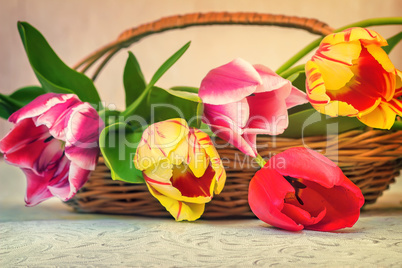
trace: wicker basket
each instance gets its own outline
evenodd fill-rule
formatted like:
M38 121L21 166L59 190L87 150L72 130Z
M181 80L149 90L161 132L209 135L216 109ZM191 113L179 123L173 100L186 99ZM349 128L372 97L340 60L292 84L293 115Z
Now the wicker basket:
M367 204L374 203L381 194L392 183L402 167L402 131L395 132L375 130L367 131L351 131L338 135L306 137L302 139L294 139L278 137L258 136L257 142L261 156L268 158L291 147L304 146L319 151L339 165L347 177L353 181L362 191ZM222 13L200 13L169 17L125 31L117 40L94 52L75 66L84 72L102 57L104 58L95 72L93 79L97 76L102 68L113 55L122 48L126 47L148 35L172 29L200 25L223 24L272 25L304 29L321 36L331 33L332 29L325 23L312 19L265 14L249 13ZM124 214L161 217L170 215L149 192L145 184L131 184L112 180L109 169L105 165L102 157L100 157L98 166L82 189L70 200L66 203L77 211L91 213ZM227 174L227 180L223 192L216 196L206 206L203 218L254 217L248 205L247 198L249 182L259 167L252 159L221 139L215 137L214 142L224 163Z

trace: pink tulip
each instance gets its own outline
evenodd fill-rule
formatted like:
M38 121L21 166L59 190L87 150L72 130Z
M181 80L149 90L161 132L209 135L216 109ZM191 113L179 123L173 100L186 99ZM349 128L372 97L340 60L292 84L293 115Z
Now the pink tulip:
M9 121L15 124L11 130L0 142L0 150L4 155L5 160L10 164L20 167L27 177L27 189L25 200L27 206L33 206L55 195L64 201L73 197L88 179L91 170L95 169L99 153L98 140L100 132L103 128L104 124L96 111L90 104L81 102L76 95L48 93L38 97L28 104L10 116Z
M364 203L364 198L359 188L355 185L344 175L339 167L327 158L319 153L302 147L294 147L272 157L262 169L257 171L250 183L248 197L250 208L259 219L273 226L292 231L307 229L321 231L331 231L347 227L352 227L359 218L361 208Z
M211 129L216 135L234 145L244 153L253 157L257 157L256 142L256 134L262 134L277 135L282 133L288 127L288 115L287 110L292 107L298 105L308 102L305 93L292 86L290 81L284 79L268 68L262 65L254 65L254 66L242 59L236 59L229 63L211 70L202 81L199 92L199 95L204 104L204 111L203 122L209 125Z

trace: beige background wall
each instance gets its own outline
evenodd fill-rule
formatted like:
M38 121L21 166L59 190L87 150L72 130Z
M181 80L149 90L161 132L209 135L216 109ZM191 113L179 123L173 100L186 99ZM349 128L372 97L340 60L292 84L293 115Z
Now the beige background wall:
M170 1L154 0L71 0L67 1L57 0L0 0L0 93L9 93L20 87L38 83L29 65L19 37L16 24L18 20L27 21L42 32L56 52L67 64L72 65L100 46L116 38L121 31L165 16L195 12L218 11L251 11L264 13L283 14L317 18L336 28L361 20L376 17L402 16L402 0L340 0L334 1L312 0L235 0L174 0ZM193 44L184 56L160 81L158 85L167 87L181 85L198 86L202 78L210 69L223 64L237 57L241 57L253 63L260 63L275 69L297 51L317 37L304 31L273 27L215 26L172 31L149 37L130 47L139 60L145 75L148 80L163 61L190 39ZM104 102L116 104L118 108L123 108L123 96L122 73L127 55L127 51L122 51L115 57L101 74L96 83ZM386 38L402 30L401 26L372 27ZM398 68L402 69L402 44L391 53L391 59ZM4 135L10 126L4 121L0 121L0 136Z

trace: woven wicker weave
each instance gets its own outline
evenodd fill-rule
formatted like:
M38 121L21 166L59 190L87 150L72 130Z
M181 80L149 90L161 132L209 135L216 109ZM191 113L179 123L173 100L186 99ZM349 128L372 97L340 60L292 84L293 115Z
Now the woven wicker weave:
M301 139L295 139L261 136L257 138L258 150L265 159L290 147L303 146L319 151L339 165L343 171L362 191L367 204L374 203L399 173L402 166L402 131L394 132L375 130L368 131L351 131L338 135L308 137ZM224 24L270 25L304 29L316 34L323 35L331 33L332 29L324 23L313 19L254 13L233 13L223 12L219 13L200 13L169 17L128 30L122 33L117 40L99 49L74 66L84 72L102 57L105 57L95 72L94 79L110 58L122 48L126 47L148 35L172 29L201 25ZM67 204L81 212L89 212L151 216L170 216L163 206L150 194L145 184L131 184L112 180L108 169L100 156L98 166L82 189ZM221 194L216 196L206 206L203 218L254 217L248 205L247 198L249 182L259 167L253 160L222 140L217 138L215 144L222 159L227 173L227 179L225 187Z
M393 182L402 167L402 131L394 132L372 130L370 131L352 131L339 135L308 137L301 139L294 139L262 136L257 138L260 154L264 157L268 157L294 146L304 146L321 152L340 166L346 176L360 188L365 198L366 204L374 203L384 190L388 189L389 184ZM169 216L169 214L149 192L145 184L132 184L111 180L109 169L105 165L101 157L97 169L93 172L91 178L68 204L81 212L90 212L152 216ZM258 169L258 165L235 148L219 138L214 140L225 167L227 174L227 180L223 191L210 202L206 206L203 218L254 217L247 203L248 183Z

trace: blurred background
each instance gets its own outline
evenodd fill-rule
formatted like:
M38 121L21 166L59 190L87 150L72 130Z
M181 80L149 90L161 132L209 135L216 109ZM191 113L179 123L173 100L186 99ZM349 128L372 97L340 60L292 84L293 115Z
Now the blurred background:
M8 94L20 87L39 84L29 64L17 30L17 21L27 21L41 32L61 59L70 67L95 50L117 38L121 31L168 16L197 12L220 11L241 11L290 15L320 19L335 29L368 18L402 16L402 0L341 0L333 1L311 0L198 0L60 0L0 0L0 93ZM129 48L136 56L148 81L157 69L167 58L188 41L192 41L190 48L185 54L164 76L156 85L163 87L184 85L198 87L202 79L210 69L224 64L239 56L254 64L263 64L275 70L298 51L318 37L303 30L266 26L203 26L171 31L147 37ZM109 63L95 82L102 99L108 104L115 104L119 109L123 109L124 95L122 78L125 61L128 55L126 50L122 50ZM6 203L17 200L22 208L25 180L21 171L0 161L0 177L3 191L0 197L0 207ZM402 31L402 26L380 26L372 28L387 38ZM389 56L397 68L402 69L402 44L399 44ZM0 138L6 134L11 125L0 118ZM394 202L399 202L400 198L390 196ZM17 208L15 214L21 213Z

